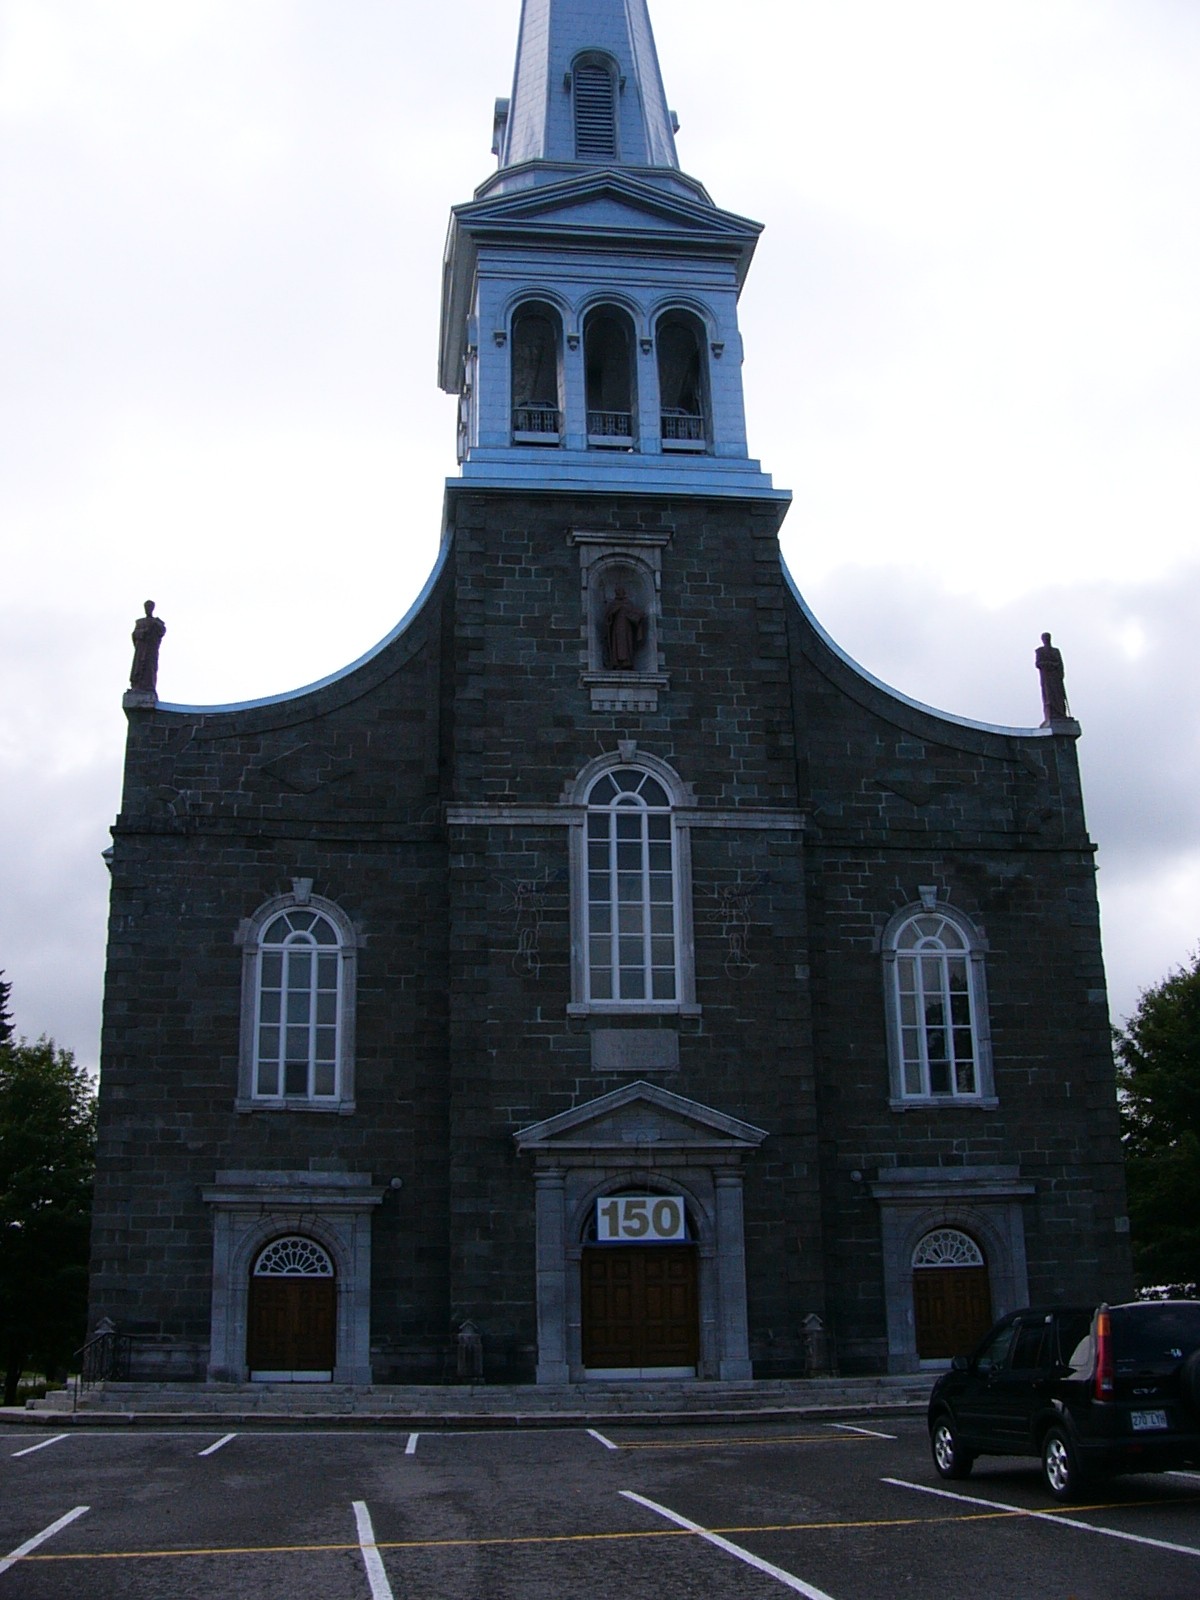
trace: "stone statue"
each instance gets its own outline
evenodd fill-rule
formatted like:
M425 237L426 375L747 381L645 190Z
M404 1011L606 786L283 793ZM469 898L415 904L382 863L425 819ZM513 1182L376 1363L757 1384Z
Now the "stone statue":
M138 619L133 629L132 638L134 653L130 676L130 691L154 696L157 692L157 680L159 649L166 630L165 624L154 615L155 602L148 600L144 603L144 616Z
M614 597L605 608L604 619L606 666L611 670L630 670L634 668L637 646L645 636L645 615L629 599L624 587L618 583Z
M1060 651L1052 645L1050 632L1046 632L1041 635L1042 643L1035 653L1035 663L1040 676L1044 716L1043 726L1071 718L1066 695L1063 659Z

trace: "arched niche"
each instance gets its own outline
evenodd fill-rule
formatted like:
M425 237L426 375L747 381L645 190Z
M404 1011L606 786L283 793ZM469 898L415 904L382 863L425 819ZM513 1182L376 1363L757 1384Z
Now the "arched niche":
M592 671L611 672L654 673L658 667L657 595L653 572L645 563L628 556L616 556L597 562L589 584L589 666Z
M518 307L512 320L511 359L512 430L514 444L557 445L562 438L562 326L560 314L554 306L542 301L528 301Z

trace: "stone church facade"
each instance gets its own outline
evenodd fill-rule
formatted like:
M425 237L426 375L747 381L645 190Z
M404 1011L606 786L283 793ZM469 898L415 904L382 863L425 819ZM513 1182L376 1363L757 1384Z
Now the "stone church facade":
M680 168L644 0L524 0L512 99L496 104L496 173L453 215L446 255L440 381L460 399L459 474L448 483L441 554L422 595L389 637L355 665L310 689L238 706L183 707L131 690L124 799L114 828L91 1315L136 1336L140 1374L223 1380L439 1381L453 1374L458 1331L480 1334L484 1378L547 1382L670 1375L731 1380L801 1373L824 1341L842 1371L904 1371L944 1359L1003 1310L1035 1300L1129 1292L1128 1246L1094 875L1074 749L1079 729L1056 705L1041 728L1000 729L937 713L873 681L821 631L781 562L778 535L789 501L747 453L737 308L759 227L722 209Z

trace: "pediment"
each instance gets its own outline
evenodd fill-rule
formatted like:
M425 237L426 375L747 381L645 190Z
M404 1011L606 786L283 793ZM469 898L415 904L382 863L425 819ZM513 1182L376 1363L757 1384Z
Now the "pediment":
M521 1130L514 1135L519 1151L531 1153L614 1150L628 1151L649 1146L659 1149L755 1150L768 1135L765 1131L726 1114L641 1080Z
M491 197L455 209L456 224L472 233L483 233L496 229L506 231L572 231L662 234L710 241L723 238L740 248L755 241L762 226L734 214L671 194L657 187L608 170L560 183L534 187Z

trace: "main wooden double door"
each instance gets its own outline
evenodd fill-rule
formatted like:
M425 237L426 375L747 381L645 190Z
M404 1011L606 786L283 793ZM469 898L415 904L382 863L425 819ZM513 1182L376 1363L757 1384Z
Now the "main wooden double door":
M699 1308L697 1251L694 1245L586 1246L582 1258L582 1356L586 1369L695 1368L699 1357Z
M918 1267L913 1272L914 1317L918 1358L934 1360L969 1353L988 1330L992 1322L991 1299L988 1269L984 1266Z
M251 1276L249 1288L247 1360L251 1373L267 1373L291 1376L309 1374L332 1377L336 1352L336 1289L333 1277Z

